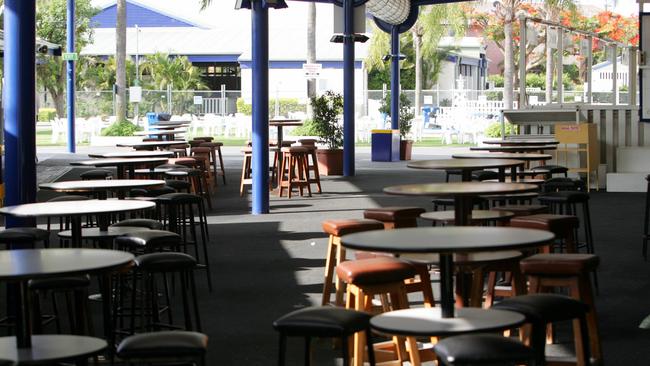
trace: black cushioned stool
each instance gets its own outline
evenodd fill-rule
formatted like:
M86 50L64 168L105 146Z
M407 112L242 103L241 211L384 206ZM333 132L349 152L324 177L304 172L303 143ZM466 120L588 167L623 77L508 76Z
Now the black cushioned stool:
M81 179L84 180L102 180L111 179L112 177L112 172L108 170L102 169L92 169L94 170L89 170L84 172L80 174Z
M492 334L472 334L455 336L441 340L434 346L434 351L438 356L439 360L443 365L452 366L494 366L519 365L524 364L532 366L537 365L533 350L514 339Z
M136 219L125 219L111 225L109 226L114 227L140 227L153 230L161 230L163 226L161 222L151 219L138 218Z
M145 333L129 336L122 341L117 348L117 356L129 365L137 364L154 365L176 364L191 362L200 366L205 366L205 354L207 350L208 337L202 333L186 331L158 331L160 332Z
M172 193L156 197L156 201L163 210L165 228L170 231L177 233L182 237L184 250L187 245L194 245L194 256L200 263L198 268L206 270L207 281L209 289L212 290L212 283L209 260L207 245L209 239L208 234L207 221L205 207L200 196L191 194L181 193ZM199 246L201 246L203 254L202 261L200 254Z
M184 253L170 252L160 252L141 255L135 258L137 272L141 273L144 291L141 296L140 329L144 331L158 330L162 327L169 328L177 328L173 324L170 296L167 281L169 275L180 274L180 294L183 306L184 322L184 330L196 330L201 331L201 323L194 277L194 271L196 267L196 259ZM164 288L163 294L167 303L161 307L158 300L158 275L162 280ZM137 291L137 281L133 281L132 308L135 309L135 302ZM168 324L162 324L160 320L160 313L167 311ZM135 331L135 312L132 312L131 323L131 330Z
M141 231L133 232L115 238L115 244L118 249L139 253L149 253L161 250L179 250L182 244L182 239L180 235L173 232L162 230L143 230Z
M13 228L10 228L0 231L0 245L6 246L5 249L9 249L8 246L16 244L21 246L24 248L33 248L37 242L42 242L45 248L49 248L49 241L50 233L46 230L33 227L17 227Z
M368 360L371 366L375 365L369 322L371 315L363 312L334 307L308 307L291 312L274 321L273 326L280 334L279 357L279 366L285 365L286 337L290 336L305 337L305 365L310 365L310 342L312 337L328 337L341 339L342 343L341 347L344 366L350 365L348 344L350 335L360 332L365 332L366 341L368 352Z
M526 317L526 322L532 326L529 337L531 347L535 353L538 365L545 365L545 350L547 325L556 322L570 320L574 320L573 326L577 365L589 365L585 361L590 359L589 334L587 328L586 315L589 309L586 304L563 295L549 294L533 294L508 298L493 306L493 309L507 310L518 312Z

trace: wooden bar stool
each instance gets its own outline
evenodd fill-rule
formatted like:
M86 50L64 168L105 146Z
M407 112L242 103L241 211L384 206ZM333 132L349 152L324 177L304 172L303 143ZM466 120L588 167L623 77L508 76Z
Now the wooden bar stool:
M191 157L197 161L197 167L202 170L205 175L206 175L206 179L209 184L213 175L211 167L211 160L212 148L206 147L193 147L190 149Z
M248 186L252 186L252 147L244 147L241 151L244 155L242 167L241 177L240 184L240 197L243 197L246 191L245 188Z
M566 253L577 253L577 247L574 233L579 224L578 218L574 216L568 215L540 214L516 217L510 220L510 226L515 227L544 230L549 231L555 234L556 239L560 241L561 249L564 248Z
M386 229L417 227L417 218L426 211L419 207L382 207L378 208L372 208L364 210L364 218L377 220L383 222L385 230Z
M217 176L221 174L224 185L226 184L226 179L222 153L221 148L224 144L220 142L213 142L208 142L200 143L199 147L206 147L211 149L210 156L210 160L214 173L215 185L218 181ZM217 159L219 163L219 167L217 167Z
M514 213L515 217L546 213L548 212L548 206L542 205L505 205L503 206L492 207L491 210L500 211L506 211Z
M599 257L592 254L537 254L522 260L520 264L522 273L529 277L529 293L540 293L550 288L568 288L570 297L585 303L589 308L586 318L589 334L591 354L596 360L598 364L603 364L598 325L590 274L596 271L599 263Z
M303 195L303 189L306 188L310 197L311 197L311 188L307 176L309 170L307 160L309 150L305 147L281 147L282 161L279 176L279 183L278 196L282 197L284 189L288 189L288 198L291 198L293 189L298 188L302 197Z
M308 148L307 158L307 162L308 168L306 173L309 184L316 184L317 190L319 194L322 193L320 177L318 166L317 155L316 156L317 147L314 145L304 145L303 143L302 147ZM311 176L313 171L313 177Z
M322 223L323 231L329 235L328 245L325 268L324 281L322 296L322 305L327 305L330 301L330 295L332 291L332 284L334 280L334 274L336 266L346 260L346 250L341 244L340 240L341 236L354 233L375 230L382 230L384 227L383 223L375 220L361 219L340 219L336 220L327 220ZM336 305L343 306L343 287L338 278L336 280Z
M376 258L341 262L336 268L336 272L339 279L347 285L347 291L346 308L359 311L372 312L372 300L375 295L380 295L384 298L390 298L390 305L383 302L382 307L385 311L404 309L409 307L405 285L406 280L413 277L418 273L411 263L394 258L384 257ZM355 336L354 357L354 366L363 366L363 356L365 345L365 341L358 332ZM418 354L417 343L413 337L407 337L409 349L412 355ZM401 362L405 357L405 353L401 351L402 342L395 337L398 353L398 357Z

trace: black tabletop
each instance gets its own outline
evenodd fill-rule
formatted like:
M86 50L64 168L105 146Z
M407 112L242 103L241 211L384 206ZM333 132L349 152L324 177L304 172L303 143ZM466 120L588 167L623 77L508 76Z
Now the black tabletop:
M82 200L84 201L66 202L46 202L25 204L0 208L0 214L18 217L37 217L60 216L77 216L89 214L96 214L133 211L152 208L155 207L155 203L135 200Z
M173 157L175 153L168 151L125 151L121 152L99 153L89 153L88 156L92 158L139 158L162 157Z
M466 169L473 170L495 168L518 166L524 164L523 161L502 159L436 159L432 160L422 160L410 162L406 165L410 168L421 169L440 169L444 170L449 169Z
M134 257L131 253L120 251L96 249L82 249L58 248L56 249L33 249L0 251L0 280L23 280L42 277L65 276L109 271L127 265L133 261Z
M474 159L478 160L489 159L515 159L527 161L543 161L552 159L552 155L548 154L532 153L512 153L490 152L478 153L463 153L453 154L451 158L458 159Z
M523 146L540 145L555 145L559 144L559 141L552 139L538 139L532 138L530 139L508 139L488 140L484 140L483 144L493 145L510 146L525 145Z
M554 237L553 233L540 230L505 227L419 227L417 228L403 228L391 230L370 231L346 235L341 238L342 245L347 248L359 250L395 253L464 253L497 250L508 250L532 247L549 243Z
M186 141L177 140L175 141L147 141L132 143L125 143L115 145L121 147L132 147L136 148L140 147L144 148L145 147L161 147L177 145L187 145Z
M68 181L40 184L38 188L62 192L85 192L108 191L114 191L145 187L157 187L164 186L165 181L161 180L131 179L110 179L108 180L88 180Z
M66 335L33 335L31 338L32 344L31 348L19 349L16 346L16 337L0 337L0 360L9 360L14 362L18 365L47 365L56 364L60 361L68 361L84 359L102 352L107 346L107 341L100 339L86 336Z
M451 318L442 318L440 308L418 308L393 311L384 313L371 318L371 324L372 328L387 334L422 336L448 336L469 333L498 331L515 327L524 323L525 317L519 313L503 310L472 308L463 308L455 309L456 315Z
M71 165L82 166L88 166L103 167L107 166L130 165L148 163L165 163L169 160L165 157L157 158L112 158L96 159L81 161L75 161L70 163Z
M537 191L538 187L536 185L515 183L496 183L474 182L456 182L452 183L431 183L402 185L392 186L384 188L385 193L396 195L419 196L460 196L465 195L469 196L498 194L507 193L521 193Z
M548 150L556 150L558 146L554 145L518 145L514 146L480 146L470 147L470 150L477 151L491 151L514 152L537 151Z
M108 239L127 234L135 232L144 231L148 229L141 227L119 226L114 226L116 227L109 226L107 231L102 231L99 227L83 228L81 233L82 239ZM65 239L70 239L72 236L72 230L65 230L57 233L58 236Z

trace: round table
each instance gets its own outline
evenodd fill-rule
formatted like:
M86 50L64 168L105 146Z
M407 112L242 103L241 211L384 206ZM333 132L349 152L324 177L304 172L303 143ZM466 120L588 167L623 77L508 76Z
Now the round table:
M87 155L91 158L136 158L169 157L173 157L176 155L172 152L168 151L126 151L124 152L98 153L90 153Z
M505 221L515 216L514 213L507 211L479 210L472 210L469 218L472 224L483 223L493 221ZM447 211L438 211L426 212L420 215L420 218L437 222L442 222L446 224L455 224L455 211L449 210Z
M462 182L458 183L439 183L400 185L383 188L385 193L396 195L415 196L432 196L436 197L453 196L455 203L455 211L454 220L456 226L466 226L471 224L471 214L473 207L473 200L475 196L509 193L520 193L533 192L538 190L537 185L516 183L496 183L474 182Z
M283 127L288 126L286 127L293 126L301 126L305 123L299 119L292 119L274 118L269 121L269 126L275 126L277 129L277 146L280 148L283 140Z
M471 181L471 171L494 168L498 168L500 179L505 180L505 168L511 168L511 174L516 178L517 167L525 165L523 161L504 159L437 159L435 160L422 160L409 162L406 167L417 169L451 170L461 170L462 174L462 181L467 182Z
M28 299L30 292L28 288L28 280L38 278L50 278L56 276L72 276L86 274L94 274L106 277L100 282L103 296L104 326L109 345L114 345L114 335L112 330L109 273L132 264L134 256L129 252L95 249L29 249L25 250L16 250L0 251L0 281L15 282L19 288L16 307L16 337L0 337L0 355L14 355L14 359L23 360L26 364L54 360L77 358L98 353L107 346L105 341L89 337L79 337L64 335L32 336L31 323L31 312Z
M81 193L96 192L100 194L100 199L106 199L106 191L112 191L121 193L134 188L145 188L160 187L165 185L165 181L161 180L131 179L114 179L112 180L90 180L68 181L40 184L38 188L61 192L71 193L76 192Z
M475 159L479 160L486 159L515 159L523 161L546 161L552 159L552 155L548 154L530 153L513 153L491 152L487 152L483 153L477 152L479 153L461 153L453 154L451 158L458 159Z
M187 132L185 129L174 129L172 130L167 130L139 131L134 133L134 135L139 136L156 136L160 141L165 140L170 141L174 140L176 134L183 134Z
M490 146L470 147L470 150L475 151L505 152L538 152L542 153L546 150L556 150L558 146L554 145L520 145L516 146Z
M450 336L468 333L501 331L521 325L526 321L524 315L512 311L474 308L457 308L454 317L442 317L441 308L414 308L387 312L373 317L370 321L372 328L385 333L394 335L438 337Z
M183 145L187 146L187 142L183 140L176 140L174 141L147 141L132 143L123 143L115 145L118 147L131 147L135 149L149 150L162 149L177 145Z
M538 139L533 138L529 139L507 139L489 140L485 140L481 143L489 145L514 146L518 146L525 145L523 146L544 145L558 145L559 141L552 139Z
M492 251L514 250L528 248L547 244L554 239L554 234L547 231L529 229L505 227L432 227L404 228L389 230L370 231L346 235L341 238L341 242L344 247L351 249L374 252L384 252L397 254L406 253L439 253L442 318L454 317L453 271L454 264L453 259L453 253L466 253Z
M172 123L174 124L169 124L163 125L157 124L149 125L149 129L162 130L173 130L179 128L185 128L190 126L190 124L184 123Z
M169 160L166 158L114 158L110 159L97 159L72 162L69 164L76 166L85 166L106 167L115 166L117 169L117 179L125 179L126 177L125 171L128 170L128 179L135 179L134 170L137 165L147 165L153 168L153 166L166 163Z
M71 224L72 236L71 245L75 247L81 247L81 217L85 215L99 215L134 211L153 208L155 204L154 202L135 200L83 200L85 201L65 202L46 202L25 204L0 208L0 215L28 218L62 216L71 218ZM102 230L107 230L107 225L106 220L98 220Z

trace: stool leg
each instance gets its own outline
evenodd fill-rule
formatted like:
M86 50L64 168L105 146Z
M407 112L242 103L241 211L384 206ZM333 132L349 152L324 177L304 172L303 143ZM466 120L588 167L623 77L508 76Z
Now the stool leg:
M368 327L365 331L367 348L368 352L368 359L370 366L375 366L376 362L375 361L374 348L373 344L372 339L371 329Z
M311 364L311 337L307 336L306 338L305 336L305 356L304 354L305 360L305 366L310 366Z
M328 241L327 255L326 259L324 280L322 296L322 300L321 304L326 305L330 300L330 296L332 288L333 278L334 273L337 249L335 244L333 242L333 237L331 234Z
M341 339L341 350L342 354L343 366L350 366L349 357L349 348L348 346L349 340L347 336L343 336ZM367 344L372 344L370 343L369 343Z
M221 149L220 147L217 147L217 153L219 161L221 173L222 173L222 179L225 186L226 184L225 168L224 166L222 154Z
M579 299L590 306L590 310L586 315L586 320L589 336L589 342L591 353L595 359L599 361L602 365L602 354L601 350L597 316L596 310L594 304L594 298L593 293L588 275L583 275L577 281Z
M318 165L317 156L315 151L311 152L312 165L314 173L314 182L316 183L319 195L321 193L322 193L320 177Z
M345 291L346 284L337 277L339 276L335 276L336 280L336 298L335 302L337 306L342 306L343 302L343 295ZM336 265L337 266L342 262L346 260L346 251L344 247L337 241L341 240L338 238L334 238L337 242L337 246Z
M645 210L644 221L644 228L643 243L642 252L644 260L647 260L647 252L648 244L649 236L648 238L649 233L650 219L650 181L648 181L646 196ZM49 225L48 228L49 231Z
M363 332L357 332L354 336L354 366L363 366L364 356L365 340L365 336L362 335ZM365 299L367 295L364 294L362 290L357 288L357 291L355 300L355 304L354 308L358 311L365 311ZM352 287L351 285L347 287Z
M281 332L279 339L279 346L278 365L280 366L284 366L285 362L286 342L286 336L282 333Z

